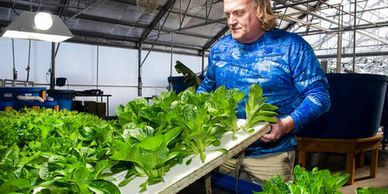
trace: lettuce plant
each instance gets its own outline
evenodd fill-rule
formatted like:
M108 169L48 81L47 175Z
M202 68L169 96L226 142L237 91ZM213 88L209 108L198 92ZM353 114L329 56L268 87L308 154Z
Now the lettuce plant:
M119 193L118 187L112 183L112 174L127 171L125 178L118 186L124 186L137 176L147 177L146 181L141 186L141 191L145 191L147 186L163 181L164 174L173 166L178 163L182 163L184 158L198 156L203 163L206 158L206 148L211 145L218 146L224 133L229 132L236 133L239 129L237 125L236 107L244 97L243 93L235 89L228 90L224 87L220 87L213 92L196 94L194 88L190 88L179 94L172 92L166 92L154 98L152 104L148 104L144 98L138 98L116 108L117 121L104 121L92 115L68 111L38 110L25 109L19 112L13 111L0 112L0 193ZM251 88L247 103L247 123L243 128L248 131L261 122L270 122L274 121L276 107L266 104L260 86L256 85ZM225 152L224 149L217 150Z
M298 165L295 166L293 174L294 178L293 182L289 183L284 181L284 178L280 176L275 176L265 183L262 192L253 192L256 194L276 194L280 193L285 194L289 193L298 194L309 194L313 193L322 194L333 194L340 193L339 190L347 181L349 177L349 174L343 173L337 173L331 174L329 170L319 170L315 167L310 171L308 171Z
M277 107L273 105L264 102L267 98L263 97L263 92L262 88L258 85L255 84L251 86L249 93L248 99L245 104L246 117L246 121L242 128L247 131L250 131L253 127L262 122L277 122L276 118L277 114L275 111L277 110Z

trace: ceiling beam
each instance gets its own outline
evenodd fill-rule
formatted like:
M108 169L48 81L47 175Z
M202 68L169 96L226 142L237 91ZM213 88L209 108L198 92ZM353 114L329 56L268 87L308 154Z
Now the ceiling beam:
M373 7L361 10L356 10L356 13L368 12L377 11L381 11L383 9L388 9L388 6L379 6L377 7ZM339 15L337 14L334 14L330 15L325 16L327 17L335 17ZM352 15L354 15L354 11L350 11L352 12L347 12L347 14Z
M79 36L68 40L65 42L77 43L93 45L106 46L113 47L126 48L133 49L137 49L136 43L132 42L116 41L111 41L111 39L101 38L89 36L85 35L86 36ZM190 50L186 49L176 48L174 46L174 53L186 55L199 56L199 50L195 50L191 49ZM154 51L167 53L171 54L171 49L170 47L166 47L166 49L161 48L160 46L156 46L151 50ZM150 47L146 44L144 44L142 50L150 50L151 45ZM160 45L163 46L165 45Z
M374 24L360 24L356 26L357 30L362 30L375 28L388 27L388 21L384 21L382 22L378 22ZM353 27L351 26L345 26L347 27L343 27L342 31L344 32L349 31L353 31ZM304 35L312 35L321 34L322 31L320 30L316 31L310 31L310 33ZM336 31L338 30L337 26L336 28L330 28L328 29L332 31Z
M368 52L360 53L356 53L356 57L362 57L379 56L386 56L388 55L388 51L384 51L380 52ZM316 56L320 59L329 58L337 58L337 54L329 54L327 55L318 55ZM344 53L340 56L343 58L348 58L353 57L353 53Z
M275 3L279 4L277 5L282 5L280 6L276 6L272 9L275 10L277 10L291 7L292 8L293 6L305 4L313 2L317 2L317 0L299 1L301 2L293 3L289 3L291 4L286 3L283 1L275 0Z
M308 27L312 27L316 29L330 33L334 31L330 31L330 30L319 25L316 25L309 21L306 21L301 19L297 19L290 16L284 16L283 19L284 20L291 23L295 23L295 22L303 25Z
M333 24L337 24L338 26L338 22L328 18L323 15L319 15L315 13L311 12L306 8L304 8L300 6L295 6L293 8L304 13L318 18L331 23ZM378 36L373 36L368 33L362 32L363 31L358 31L356 32L358 33L381 42L388 44L388 42L384 39ZM326 1L326 0L321 1L323 2L317 2L320 4ZM278 0L276 1L283 2L285 0ZM356 24L353 29L356 28L357 31L357 29L357 24ZM376 23L372 24L375 25L375 24Z
M86 36L94 37L112 39L110 40L127 41L137 43L139 43L139 39L131 37L114 35L104 33L96 32L84 31L74 30L74 33L81 35ZM192 45L184 44L180 44L182 43L175 45L174 46L174 47L184 49L196 50L200 51L201 49L200 47ZM171 47L171 42L157 41L159 42L154 43L154 41L150 40L146 40L142 43L145 44L155 44L155 45Z
M186 16L194 18L199 19L210 22L214 21L210 19L205 17L189 14L187 12ZM133 2L125 0L110 0L112 1L121 3L134 6L137 6L135 2ZM177 15L181 14L180 12L173 10L169 10L169 12L175 14L179 14ZM155 9L157 10L161 10L164 8L161 6L159 6ZM218 23L223 24L222 22L218 22Z
M72 30L73 33L76 34L80 36L84 36L93 38L102 38L107 39L108 42L110 40L115 41L119 41L135 43L139 43L139 39L131 37L114 35L103 33L86 31L76 30ZM199 53L203 49L197 46L184 44L179 44L173 46L180 49L196 50ZM154 44L158 46L162 46L171 47L171 42L167 42L161 41L155 43L151 40L146 40L142 43L147 44ZM0 29L4 29L12 22L2 20L0 20ZM75 42L73 41L69 41L72 39L68 39L70 40L65 42Z
M124 22L120 20L113 19L96 16L92 16L83 12L87 9L83 9L77 12L67 10L66 12L62 12L66 9L66 2L61 2L57 5L61 8L59 11L65 15L62 16L67 17L76 16L77 18L82 19L107 23L134 27L141 28L146 30L143 34L146 32L150 33L152 30L150 30L149 26L153 26L155 28L157 23L153 25L152 24L148 25L143 25L132 22ZM218 20L207 20L209 21L199 25L190 26L187 28L183 28L180 30L173 30L165 29L160 31L166 34L173 32L177 34L182 35L193 37L206 39L211 40L215 38L212 36L205 35L187 32L182 31L185 30L210 24L217 23L224 24L221 22L225 19L220 19ZM30 9L28 5L20 4L15 4L14 7L15 9L24 10ZM164 7L169 8L175 4L175 0L170 0ZM9 3L0 2L0 6L5 7L11 8ZM89 7L102 1L96 0L87 7ZM72 30L76 36L81 31ZM135 40L134 38L130 38L130 41L135 42L139 42L139 40ZM163 13L160 13L159 16L161 19L163 17ZM188 49L192 49L192 45L186 48ZM142 40L149 43L153 40L148 41ZM158 21L155 16L154 21ZM219 32L215 37L218 37ZM207 18L200 18L205 20ZM187 15L190 17L193 15ZM159 29L153 29L158 31ZM177 13L176 11L171 12ZM38 6L37 4L33 6ZM167 11L169 9L164 9Z
M109 0L95 0L95 1L89 4L84 8L71 16L71 17L65 19L67 20L63 21L66 23L68 21L74 18L75 18L80 15L87 10L96 5L101 3L102 4L106 2L107 1Z
M175 1L176 0L168 0L165 5L164 5L162 10L160 10L156 16L154 18L151 23L148 27L143 33L140 38L140 42L143 42L148 36L151 32L156 26L161 19L168 11L174 5Z
M313 10L319 8L323 3L327 1L328 0L324 0L322 1L318 1L316 4L309 8L309 10ZM286 1L280 0L276 0L276 2L284 5L285 6L290 6L295 9L295 5L296 6L300 4L296 4L294 5L295 4L289 5L284 2ZM287 31L288 30L292 28L297 22L295 21L293 22L291 22L283 29ZM303 19L308 16L309 13L306 13L306 10L305 12L296 18L299 20ZM299 10L300 12L300 9L296 9Z
M84 13L77 15L77 18L82 19L94 21L120 25L127 26L135 27L137 28L148 29L149 25L144 25L132 22L127 22L120 20L91 15ZM199 38L207 39L211 39L212 37L213 36L209 36L195 33L186 32L178 31L175 33L177 34L194 37ZM16 3L14 9L24 10L28 11L29 10L29 6L25 5L17 4ZM68 11L63 15L61 16L69 17L73 16L78 13L77 11L77 13L73 11ZM0 2L0 6L3 7L11 8L9 4L9 3ZM162 30L160 31L167 33L169 33L173 30L164 29L166 30Z
M67 12L69 2L71 1L69 0L60 0L60 4L62 5L66 5L64 6L60 6L58 9L57 14L59 17L63 17L61 16L63 15L66 10Z
M148 29L148 25L140 24L132 22L127 22L120 20L108 18L106 18L98 16L94 16L86 14L81 14L83 15L78 16L78 18L83 19L101 22L107 23L120 25L133 27L137 28ZM213 37L209 36L195 33L185 32L176 32L176 34L177 34L194 37L199 38L210 39ZM167 29L163 30L160 31L164 32L169 33L169 30ZM157 30L159 29L155 29L153 30Z

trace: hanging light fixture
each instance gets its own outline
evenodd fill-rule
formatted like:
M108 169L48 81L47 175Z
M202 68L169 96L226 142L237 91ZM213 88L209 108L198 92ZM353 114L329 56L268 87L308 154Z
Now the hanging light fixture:
M68 39L73 37L73 35L67 27L59 17L59 16L50 14L45 12L31 12L25 11L20 14L5 30L1 37L27 39L40 40L52 42L62 42Z

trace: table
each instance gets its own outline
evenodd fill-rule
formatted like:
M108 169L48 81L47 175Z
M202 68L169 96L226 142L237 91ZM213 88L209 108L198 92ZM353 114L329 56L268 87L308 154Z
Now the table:
M156 96L151 96L147 97L142 97L147 100L147 103L151 103L150 102L154 97L158 97Z
M313 138L301 137L297 138L298 144L298 163L302 166L306 167L306 152L321 152L342 153L346 153L346 171L350 174L348 184L353 184L355 176L355 157L356 153L360 153L360 166L363 166L364 155L365 151L372 151L371 164L370 173L370 177L372 178L376 177L377 166L378 160L378 151L382 137L381 135L377 135L368 138L350 139L342 139L320 138Z
M232 141L232 133L229 132L224 134L220 146L215 147L213 146L208 146L206 154L206 159L203 164L198 156L194 156L189 166L184 163L191 157L186 157L182 163L174 166L164 175L164 182L148 186L146 191L140 194L171 194L176 193L202 177L206 175L219 166L227 159L237 154L256 141L269 131L269 123L262 123L254 128L254 133L248 133L241 130L236 133L236 139ZM140 184L146 181L147 177L137 177L127 185L120 188L121 193L129 193L133 194L140 193ZM126 172L122 172L115 175L116 181L113 182L117 184L124 179ZM221 148L228 150L227 154L219 151L213 151ZM246 120L239 120L238 123L239 126L243 124Z
M107 109L106 113L108 113L105 115L109 116L109 98L113 95L109 94L86 94L81 93L77 94L74 94L74 97L98 97L96 98L100 97L100 101L103 102L103 98L106 98L106 103L107 103L106 107Z

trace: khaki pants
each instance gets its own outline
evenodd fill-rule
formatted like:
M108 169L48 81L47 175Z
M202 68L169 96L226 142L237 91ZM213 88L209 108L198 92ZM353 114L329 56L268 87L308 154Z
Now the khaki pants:
M295 151L284 152L271 154L256 158L244 158L242 161L240 173L240 178L244 179L263 185L265 181L271 179L274 175L279 175L284 177L286 181L292 180L292 172L294 164L295 156ZM238 160L235 158L231 158L224 162L220 167L220 172L227 174L235 175L236 161Z

